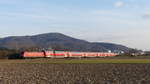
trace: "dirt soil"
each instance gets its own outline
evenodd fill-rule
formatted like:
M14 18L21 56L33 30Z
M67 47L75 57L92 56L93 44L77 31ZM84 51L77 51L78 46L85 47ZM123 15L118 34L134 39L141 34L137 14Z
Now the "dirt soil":
M0 84L150 84L150 64L7 64L3 63L5 64L0 64Z

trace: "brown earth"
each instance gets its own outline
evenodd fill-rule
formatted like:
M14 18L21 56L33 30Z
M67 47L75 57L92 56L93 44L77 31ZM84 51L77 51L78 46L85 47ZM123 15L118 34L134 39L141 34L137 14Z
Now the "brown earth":
M1 63L0 66L0 84L150 84L150 64L13 64Z

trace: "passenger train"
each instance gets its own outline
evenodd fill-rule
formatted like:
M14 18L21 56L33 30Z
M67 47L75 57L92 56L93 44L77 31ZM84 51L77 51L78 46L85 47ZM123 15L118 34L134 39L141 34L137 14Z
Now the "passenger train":
M113 57L119 55L115 53L111 53L99 52L78 52L64 51L48 51L34 52L32 52L26 51L22 53L22 56L25 58L75 58L90 57Z

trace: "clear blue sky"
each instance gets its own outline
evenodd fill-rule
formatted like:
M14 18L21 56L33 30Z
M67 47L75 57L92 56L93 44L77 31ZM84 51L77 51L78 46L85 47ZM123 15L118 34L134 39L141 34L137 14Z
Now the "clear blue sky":
M150 0L0 0L0 37L24 35L32 35L36 34L54 32L58 32L78 38L90 41L106 42L110 42L122 44L130 47L147 50L150 50L150 38L149 40L150 32Z

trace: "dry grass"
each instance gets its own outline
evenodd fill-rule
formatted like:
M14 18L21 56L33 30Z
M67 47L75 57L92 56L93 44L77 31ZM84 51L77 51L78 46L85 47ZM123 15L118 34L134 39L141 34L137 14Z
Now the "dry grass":
M13 60L0 60L0 64L1 63L11 64L9 63L14 64L96 64L100 63L107 64L113 64L111 63L116 64L120 63L124 64L122 63L137 64L142 63L142 64L146 63L150 63L150 59L142 59L144 58L140 59L133 58L131 59L130 57L130 59L114 58L110 59L112 58L101 58L85 59L54 59L42 58L40 59L29 59Z

